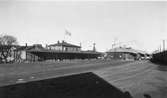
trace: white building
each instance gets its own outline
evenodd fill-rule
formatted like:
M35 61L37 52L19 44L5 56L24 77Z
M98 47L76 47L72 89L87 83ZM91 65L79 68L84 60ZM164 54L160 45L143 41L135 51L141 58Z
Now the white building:
M48 49L58 51L62 51L71 52L75 52L78 51L76 52L81 51L81 46L74 45L66 42L65 41L59 42L59 40L56 44L52 44L47 46Z

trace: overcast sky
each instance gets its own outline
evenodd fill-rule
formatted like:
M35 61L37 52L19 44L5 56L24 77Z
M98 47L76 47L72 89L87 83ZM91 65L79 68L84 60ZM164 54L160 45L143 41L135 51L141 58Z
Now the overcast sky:
M118 2L114 1L110 2L109 1L103 2L88 1L84 2L52 2L54 1L46 2L41 2L38 0L35 2L32 0L29 3L28 1L20 2L16 1L0 2L0 34L8 34L17 37L18 41L20 45L25 45L26 42L30 45L35 44L43 44L44 47L47 44L53 44L57 42L57 40L62 40L64 39L69 42L78 45L81 41L83 49L92 49L93 43L96 43L96 47L98 51L105 51L111 48L114 41L114 39L116 43L122 42L121 46L122 45L130 46L136 49L140 49L145 50L151 52L158 48L162 44L162 40L165 39L167 44L167 2L152 2L154 1L146 2L126 2L128 1ZM71 31L71 36L65 36L65 30Z

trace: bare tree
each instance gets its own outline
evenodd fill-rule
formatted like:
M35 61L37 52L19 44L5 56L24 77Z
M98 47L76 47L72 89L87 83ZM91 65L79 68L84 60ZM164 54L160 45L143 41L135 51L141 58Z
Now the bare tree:
M14 36L8 35L1 35L0 38L0 45L16 45L17 44L17 40Z
M0 38L0 61L3 62L7 63L8 62L8 58L12 56L12 54L14 46L18 45L17 44L17 40L14 36L8 35L1 35Z

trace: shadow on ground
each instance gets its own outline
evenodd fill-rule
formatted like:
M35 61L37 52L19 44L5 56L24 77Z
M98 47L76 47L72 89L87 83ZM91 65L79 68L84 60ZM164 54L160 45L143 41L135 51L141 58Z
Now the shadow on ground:
M93 73L89 72L90 73L84 73L75 75L67 76L56 78L49 79L37 81L33 81L31 82L18 84L1 87L0 88L0 98L132 98L129 92L123 92L117 88L113 86L98 76Z

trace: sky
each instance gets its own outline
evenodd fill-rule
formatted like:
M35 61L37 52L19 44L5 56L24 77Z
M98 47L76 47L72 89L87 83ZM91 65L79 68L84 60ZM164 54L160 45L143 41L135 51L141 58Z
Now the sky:
M105 1L99 1L101 2L93 1L62 1L64 2L56 1L38 0L22 1L12 0L14 1L7 0L9 1L0 1L0 34L14 35L17 38L20 45L25 45L26 42L28 45L37 44L41 44L44 46L47 44L52 44L57 43L58 40L64 40L70 43L78 45L81 43L83 50L93 49L93 43L96 43L96 47L97 51L103 52L108 50L112 48L112 44L115 43L119 46L124 46L151 52L157 49L161 46L162 48L162 40L165 40L167 44L167 1ZM65 35L65 31L71 32L71 36Z

